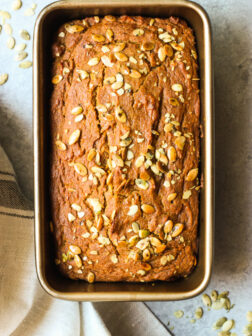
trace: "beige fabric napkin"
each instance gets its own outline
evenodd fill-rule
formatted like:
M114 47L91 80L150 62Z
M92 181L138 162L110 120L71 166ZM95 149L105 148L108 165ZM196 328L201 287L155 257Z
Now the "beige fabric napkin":
M52 298L41 288L36 275L34 257L33 228L33 214L32 205L21 193L18 187L13 169L3 150L0 145L0 267L0 336L51 336L73 336L77 335L84 336L106 336L110 335L131 336L160 336L171 335L162 324L143 303L124 303L120 302L112 303L81 303L59 300Z

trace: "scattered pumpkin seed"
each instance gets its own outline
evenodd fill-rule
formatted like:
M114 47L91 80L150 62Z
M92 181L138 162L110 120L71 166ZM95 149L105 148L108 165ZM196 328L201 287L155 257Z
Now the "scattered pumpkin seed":
M13 49L15 45L15 39L12 37L10 37L7 41L7 46L9 49Z
M21 30L20 33L21 38L23 38L25 40L30 40L30 35L28 31L26 30Z
M10 24L6 23L3 25L3 28L6 33L6 34L11 35L12 35L13 30Z
M20 63L19 62L19 67L24 69L29 68L32 66L32 62L30 61L24 61Z
M8 74L4 73L6 74L0 74L0 85L2 85L6 83L8 79Z
M231 303L229 298L225 297L226 298L221 298L221 299L224 303L224 308L229 311L231 308Z
M218 300L222 299L220 298L225 298L229 295L229 291L225 291L221 292L218 296Z
M224 308L225 304L226 303L222 300L224 299L220 300L218 300L214 302L213 301L212 308L212 309L216 310L220 310L220 309Z
M0 10L0 16L1 16L3 20L3 24L4 24L6 19L11 19L11 14L10 13L6 11Z
M246 317L248 322L252 322L252 311L248 311L246 314Z
M17 0L13 1L12 5L12 9L15 10L16 10L20 9L22 5L22 1L20 0Z
M215 330L220 329L227 320L227 319L226 317L222 317L220 318L213 324L212 328Z
M222 327L222 330L227 332L228 331L229 331L233 328L235 324L234 320L228 319L230 320L225 321Z
M230 336L230 332L223 331L219 331L221 332L218 332L218 336Z
M198 307L195 312L195 318L197 319L201 319L203 315L203 311L202 307Z
M251 336L252 334L252 323L248 323L250 324L247 324L243 330L243 333L247 336Z
M211 307L212 303L211 299L207 294L203 294L202 297L203 304L208 307Z
M184 316L184 312L181 310L176 311L174 312L174 316L179 319L183 317Z
M28 55L28 53L24 51L19 52L17 55L16 55L14 59L16 60L14 61L21 61L25 59Z
M32 16L36 13L35 12L33 8L28 8L24 11L24 15L27 16Z
M217 299L218 297L218 292L215 290L213 290L211 294L211 298L214 303Z
M21 43L17 45L16 44L15 50L18 51L24 51L26 49L27 45L25 43Z

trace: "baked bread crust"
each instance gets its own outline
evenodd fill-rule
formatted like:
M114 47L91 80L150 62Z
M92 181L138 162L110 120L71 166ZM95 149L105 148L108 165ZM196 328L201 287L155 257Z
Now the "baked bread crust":
M63 274L73 279L84 279L88 281L140 281L169 280L187 276L196 264L198 212L198 201L199 127L200 105L197 72L197 57L193 32L182 19L171 17L167 19L123 16L119 17L107 16L103 18L92 17L67 23L59 29L52 48L53 58L52 77L53 89L51 99L51 199L53 226L56 244L56 263Z

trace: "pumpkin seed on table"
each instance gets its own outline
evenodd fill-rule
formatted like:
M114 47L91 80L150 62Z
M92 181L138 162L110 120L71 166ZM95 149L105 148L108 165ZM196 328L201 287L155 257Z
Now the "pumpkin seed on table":
M25 30L21 30L20 33L21 38L23 38L25 40L30 40L30 36L29 32Z
M203 311L202 307L198 307L195 312L195 318L197 319L201 319L203 315Z
M10 24L4 24L3 27L4 30L8 35L12 35L13 30Z
M222 317L220 318L214 323L212 327L214 330L219 329L220 329L227 320L227 319L226 317Z
M25 43L20 43L16 45L15 50L18 51L24 51L27 46L27 44Z
M220 331L219 333L218 331L218 336L230 336L230 332L226 331L228 332L224 331Z
M234 326L235 325L234 320L228 319L230 320L225 321L223 325L222 326L222 330L228 332L226 331L230 331Z
M215 290L213 290L211 294L211 298L214 303L217 299L218 297L218 292Z
M17 10L21 8L22 5L22 1L20 0L14 0L12 4L12 8L13 10Z
M252 323L250 323L246 325L243 330L243 334L247 336L251 336L252 334Z
M248 322L252 322L252 311L248 311L246 315L247 320Z
M34 9L32 8L27 8L24 13L25 16L33 16L35 13Z
M14 61L21 61L25 59L28 55L28 53L23 51L20 52L16 55L14 59L16 60Z
M24 61L20 63L19 62L19 67L25 69L30 68L32 66L32 62L30 61Z
M181 310L176 311L174 312L174 316L179 319L183 317L184 316L184 312Z
M213 302L212 307L212 309L216 310L220 310L220 309L224 308L225 304L225 300L223 298L220 300L216 300L218 301Z
M221 292L218 296L218 299L225 298L229 295L229 291L225 291Z
M10 37L7 41L7 46L9 49L13 49L15 45L15 39L12 37Z
M6 11L0 10L0 16L1 16L3 20L3 24L4 24L6 19L11 19L11 14L10 13Z
M202 297L203 304L208 307L211 307L212 303L211 299L207 294L203 294Z
M6 83L8 79L8 74L4 73L6 74L0 74L0 85L2 85Z

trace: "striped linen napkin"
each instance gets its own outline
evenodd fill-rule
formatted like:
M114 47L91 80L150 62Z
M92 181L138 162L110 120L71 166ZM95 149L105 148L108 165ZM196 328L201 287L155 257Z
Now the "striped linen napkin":
M129 336L133 335L140 336L166 336L170 334L164 326L143 303L124 303L118 302L114 303L79 303L54 299L42 290L36 276L34 256L33 229L34 214L31 203L23 196L18 187L13 169L3 150L0 145L0 235L1 239L0 252L0 336L7 336L46 336L50 335L59 336L105 336L112 335Z

